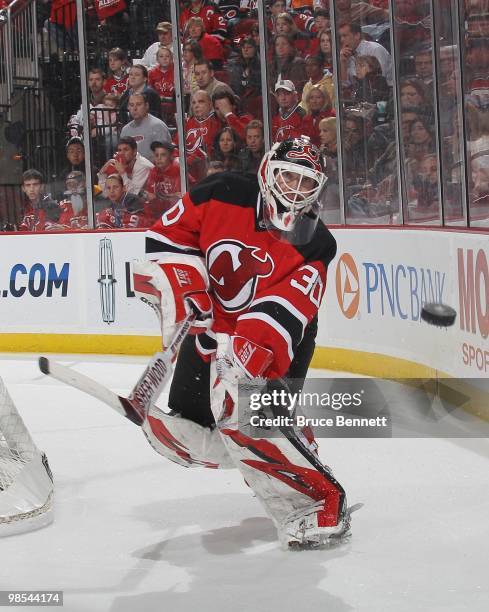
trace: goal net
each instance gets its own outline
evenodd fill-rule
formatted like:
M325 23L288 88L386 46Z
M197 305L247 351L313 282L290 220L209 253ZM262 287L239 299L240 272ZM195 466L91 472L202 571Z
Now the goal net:
M53 485L52 477L46 457L35 445L2 380L0 378L0 536L10 535L43 527L52 521Z

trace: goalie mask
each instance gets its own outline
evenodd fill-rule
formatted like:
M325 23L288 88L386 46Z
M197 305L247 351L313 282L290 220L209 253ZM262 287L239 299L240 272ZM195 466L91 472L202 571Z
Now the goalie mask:
M320 152L306 135L274 144L269 152L264 155L258 173L259 184L263 200L263 221L267 227L279 230L288 241L297 244L305 244L311 239L318 223L320 206L319 199L327 179L322 170Z

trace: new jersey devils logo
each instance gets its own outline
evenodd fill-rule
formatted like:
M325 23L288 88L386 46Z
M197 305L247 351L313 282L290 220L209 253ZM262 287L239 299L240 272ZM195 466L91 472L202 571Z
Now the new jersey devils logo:
M207 252L207 267L215 296L226 311L235 312L246 308L254 298L259 278L270 276L274 269L274 264L269 254L258 247L246 245L236 240L220 241L210 246Z
M207 128L193 128L188 130L185 141L187 154L195 152L198 148L202 148L203 144L203 136L207 134Z

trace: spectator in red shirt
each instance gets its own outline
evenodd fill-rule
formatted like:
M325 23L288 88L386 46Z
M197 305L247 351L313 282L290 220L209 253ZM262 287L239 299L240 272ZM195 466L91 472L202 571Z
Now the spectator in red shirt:
M177 159L173 157L176 146L171 143L164 143L156 141L151 144L153 155L152 160L155 166L150 172L145 186L144 195L148 202L147 210L154 221L165 211L175 204L182 195L180 173L180 165ZM188 176L189 183L193 182L192 178Z
M278 81L275 86L275 91L276 97L279 107L279 112L272 119L272 138L273 142L278 142L283 140L300 136L303 132L303 124L305 112L297 103L298 99L297 92L293 82L288 79L283 81Z
M214 35L223 41L227 38L227 26L224 18L215 7L212 3L207 0L190 0L190 4L180 12L180 29L186 36L186 26L193 17L200 17L203 22L205 30L208 34Z
M109 75L105 81L103 87L105 93L116 95L120 97L126 90L128 85L127 54L121 48L117 47L110 50L108 56L108 62L110 71Z
M173 54L171 50L165 47L160 47L156 55L158 65L151 69L148 74L148 84L160 95L161 103L161 114L164 121L169 125L175 125L175 115L176 111L175 94L174 69Z
M283 34L289 36L293 42L296 49L299 54L304 57L307 54L311 38L303 32L300 32L294 20L290 14L284 12L278 15L275 22L275 27L276 35Z
M218 69L222 68L225 57L223 47L219 38L215 36L211 35L206 32L203 20L199 17L192 17L189 21L186 28L187 38L196 42L201 46L203 57L212 63L214 69Z
M22 184L21 189L25 196L25 201L22 219L18 228L20 231L33 232L53 231L69 225L72 214L72 210L65 210L60 207L50 194L44 193L44 181L41 173L33 169L23 172Z
M197 181L205 176L208 157L212 149L215 137L217 133L222 127L220 120L216 117L209 94L205 91L199 89L192 97L191 104L192 116L186 121L185 128L185 148L190 171Z

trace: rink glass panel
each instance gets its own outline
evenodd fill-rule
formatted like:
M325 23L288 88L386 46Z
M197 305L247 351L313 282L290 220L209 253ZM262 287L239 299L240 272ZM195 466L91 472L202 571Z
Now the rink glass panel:
M407 0L391 0L383 19L362 25L362 36L378 42L390 51L393 60L388 89L352 87L341 75L341 50L346 44L341 25L341 3L330 1L330 34L323 36L317 51L331 74L338 137L336 155L330 142L322 146L329 183L323 200L323 218L327 223L460 225L485 226L489 223L489 97L485 72L489 61L489 9L485 0L420 0L414 9ZM28 88L16 111L26 131L17 139L21 170L36 168L45 176L46 190L56 201L73 200L65 181L67 138L83 132L69 120L81 108L80 61L76 29L53 27L47 6L37 3L39 83ZM273 118L279 112L274 83L281 73L274 32L270 24L271 2L267 0L264 29L257 11L247 19L227 20L227 25L233 29L231 49L215 72L216 78L228 84L236 81L242 47L234 41L253 36L260 54L257 78L265 76L266 87L260 84L260 96L240 92L240 110L265 123L265 143L271 139ZM86 12L83 36L87 60L84 71L94 67L107 71L109 49L117 45L127 49L130 61L140 59L149 45L157 40L154 26L161 21L173 21L168 2L130 3L129 20L115 19L103 26L93 11ZM201 160L192 159L192 137L185 128L190 112L190 92L185 74L180 100L166 108L165 120L173 133L177 130L185 148L180 158L186 169L182 192L207 173L213 162L223 161L214 141L206 143ZM96 213L105 203L97 187L97 171L114 152L122 125L120 120L108 129L106 108L83 109L91 118L92 177L87 177L87 189L93 190L94 208L89 210L88 227L94 227ZM300 35L294 38L295 67L292 74L301 101L301 90L308 78L305 61L309 39ZM21 216L20 192L2 204L2 221ZM2 193L10 193L16 180L2 179ZM200 166L194 174L188 161ZM233 167L233 155L224 162ZM386 100L378 98L386 90ZM186 44L179 32L180 44Z

